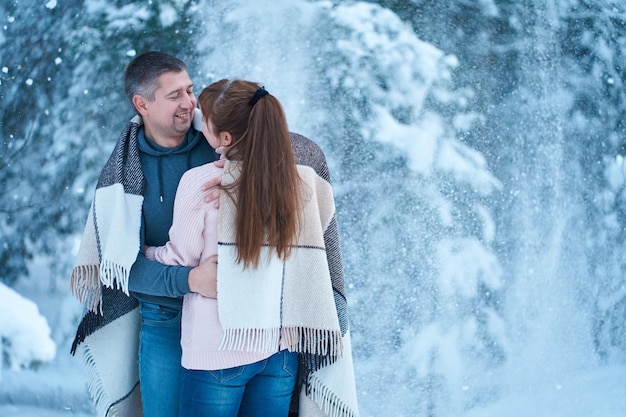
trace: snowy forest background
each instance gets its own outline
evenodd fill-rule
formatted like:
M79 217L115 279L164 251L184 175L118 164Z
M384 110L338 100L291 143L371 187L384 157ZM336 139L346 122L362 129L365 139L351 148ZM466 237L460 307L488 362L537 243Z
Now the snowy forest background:
M203 0L138 1L126 0L7 0L0 3L0 187L0 331L3 363L0 373L0 416L95 415L75 360L68 350L82 308L68 295L68 278L99 172L132 110L123 95L122 73L134 55L151 49L169 52L187 61L197 90L222 77L239 77L260 81L284 103L291 129L315 140L327 154L336 195L351 315L358 394L362 416L488 417L493 416L622 416L626 406L626 91L626 5L620 0L384 0L372 2L280 0L263 1Z

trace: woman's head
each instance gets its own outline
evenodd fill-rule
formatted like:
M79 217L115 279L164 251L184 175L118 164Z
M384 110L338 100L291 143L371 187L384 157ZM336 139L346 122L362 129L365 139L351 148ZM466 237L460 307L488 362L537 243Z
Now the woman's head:
M210 125L210 131L217 135L228 132L232 137L232 145L229 149L227 156L236 159L245 159L249 153L245 151L255 145L268 146L272 143L255 144L249 140L253 136L267 132L272 131L274 136L283 140L289 135L286 119L280 102L259 84L254 82L236 79L232 80L223 79L210 85L203 90L198 98L198 102L203 115L204 122ZM280 147L276 151L280 152L285 145L278 140L276 144ZM248 137L248 132L252 133Z
M224 79L214 83L204 89L198 97L198 102L209 132L213 135L225 137L230 135L229 144L224 153L228 159L241 161L242 172L232 188L226 190L234 197L237 204L236 216L238 259L245 267L258 265L261 246L266 243L275 248L281 258L287 258L296 233L298 215L298 176L285 114L279 101L258 83L242 80L228 80Z

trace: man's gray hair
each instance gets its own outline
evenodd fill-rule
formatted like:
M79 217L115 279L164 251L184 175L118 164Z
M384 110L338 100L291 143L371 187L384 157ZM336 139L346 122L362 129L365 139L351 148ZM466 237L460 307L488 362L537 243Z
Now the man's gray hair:
M154 100L154 96L155 92L158 87L158 77L164 73L171 72L181 72L187 70L187 64L183 61L171 55L161 52L155 51L151 51L139 55L132 60L127 66L124 77L125 93L132 105L133 95L140 95L150 101Z

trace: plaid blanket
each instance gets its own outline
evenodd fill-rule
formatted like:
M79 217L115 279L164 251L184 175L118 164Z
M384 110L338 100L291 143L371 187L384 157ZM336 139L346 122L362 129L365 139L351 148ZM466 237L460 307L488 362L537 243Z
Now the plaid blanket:
M340 244L338 227L333 201L333 210L323 233L323 238L328 271L332 288L335 307L335 311L342 337L342 347L341 356L335 357L332 349L322 353L304 352L299 355L300 361L299 382L297 386L301 386L298 409L301 416L314 416L321 411L320 415L335 416L358 416L358 410L351 348L347 302L343 268L343 262ZM292 146L297 164L311 167L320 180L324 180L330 188L331 181L325 157L320 147L304 136L292 133ZM297 396L295 396L292 406L294 410Z
M70 279L70 290L84 305L86 311L78 327L70 353L78 355L87 377L87 385L97 410L99 417L142 415L137 363L138 351L139 316L137 300L128 294L128 277L139 250L142 205L145 181L139 157L137 137L142 121L137 115L128 124L122 133L110 157L101 172L90 208L77 258Z

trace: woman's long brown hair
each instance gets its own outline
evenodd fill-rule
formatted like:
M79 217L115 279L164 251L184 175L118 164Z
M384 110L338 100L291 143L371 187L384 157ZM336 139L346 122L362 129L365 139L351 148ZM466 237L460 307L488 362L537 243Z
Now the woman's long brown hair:
M198 98L204 121L211 124L214 133L229 132L234 139L225 156L229 159L242 161L242 173L238 180L230 187L223 189L236 199L237 208L236 221L236 235L237 261L247 267L258 267L261 248L265 243L274 248L281 259L286 259L289 255L298 230L299 212L298 183L299 179L285 115L281 104L273 95L267 94L255 101L251 100L261 85L250 81L224 79L205 88Z

